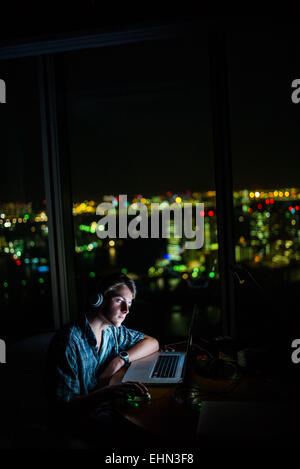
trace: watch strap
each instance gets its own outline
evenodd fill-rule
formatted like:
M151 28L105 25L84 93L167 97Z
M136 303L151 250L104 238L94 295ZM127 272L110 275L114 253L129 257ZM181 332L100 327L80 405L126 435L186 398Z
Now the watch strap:
M125 362L125 366L129 367L128 366L130 365L129 356L127 352L120 352L119 355L124 361Z

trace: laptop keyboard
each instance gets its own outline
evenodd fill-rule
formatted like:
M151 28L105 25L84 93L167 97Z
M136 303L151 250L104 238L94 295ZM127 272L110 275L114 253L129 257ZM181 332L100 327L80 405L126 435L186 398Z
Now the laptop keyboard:
M170 378L175 377L177 366L179 360L179 356L177 355L174 355L170 356L160 356L157 361L153 372L151 376L151 378Z

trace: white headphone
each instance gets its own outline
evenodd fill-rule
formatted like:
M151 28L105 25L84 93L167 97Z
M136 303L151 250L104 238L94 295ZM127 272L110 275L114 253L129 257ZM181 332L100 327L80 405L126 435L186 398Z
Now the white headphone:
M102 293L98 293L94 295L93 296L90 302L90 305L95 308L99 307L103 302L104 297L103 297Z

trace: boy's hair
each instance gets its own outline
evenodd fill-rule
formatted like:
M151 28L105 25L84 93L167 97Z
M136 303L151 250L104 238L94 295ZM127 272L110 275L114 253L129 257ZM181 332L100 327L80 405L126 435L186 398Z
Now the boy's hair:
M133 300L136 295L136 286L134 281L126 275L118 273L104 277L97 282L96 287L93 292L89 297L87 306L90 313L94 312L95 313L102 304L103 300L113 296L114 291L119 287L124 285L128 287L132 294Z
M134 299L136 295L136 286L134 280L130 278L127 275L118 273L107 276L100 280L97 284L96 291L100 292L105 297L109 296L109 293L114 291L120 286L124 285L128 287L132 294Z

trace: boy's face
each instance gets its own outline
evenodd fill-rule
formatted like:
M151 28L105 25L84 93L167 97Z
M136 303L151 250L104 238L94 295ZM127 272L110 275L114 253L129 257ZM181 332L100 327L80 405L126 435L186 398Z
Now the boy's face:
M103 318L107 320L110 325L112 324L117 327L120 327L127 315L131 306L133 297L132 293L129 288L125 285L116 288L111 297L106 300L103 305Z

